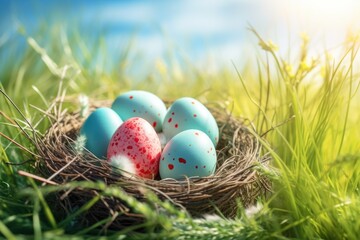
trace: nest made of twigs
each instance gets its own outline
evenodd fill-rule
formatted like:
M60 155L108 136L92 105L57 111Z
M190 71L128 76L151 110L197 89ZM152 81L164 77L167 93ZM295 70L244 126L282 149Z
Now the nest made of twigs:
M267 192L269 188L269 182L258 170L257 166L266 164L270 157L261 153L261 144L250 132L248 127L240 120L233 117L223 108L207 106L216 120L220 130L220 138L216 149L218 159L216 171L213 176L197 178L192 178L180 181L167 179L163 180L151 180L133 176L129 178L121 175L111 170L111 166L104 160L99 160L93 155L87 152L80 154L74 149L74 144L78 136L79 130L84 120L79 111L70 113L63 112L56 116L56 120L48 130L42 140L37 145L37 152L42 157L38 159L37 164L40 174L58 184L63 184L74 181L102 181L109 185L118 185L127 193L140 201L146 201L146 196L141 189L146 188L150 189L161 199L167 199L176 205L185 208L191 215L196 216L213 213L219 210L225 217L235 217L237 210L237 199L241 201L244 207L254 204L257 198ZM92 207L84 220L89 221L98 221L113 215L114 217L112 224L116 227L121 227L141 221L141 216L134 213L123 201L113 198L104 198ZM59 194L57 201L62 209L69 213L74 207L83 205L98 193L94 190L75 189L70 192ZM90 111L101 106L108 106L109 102L98 101L91 104Z

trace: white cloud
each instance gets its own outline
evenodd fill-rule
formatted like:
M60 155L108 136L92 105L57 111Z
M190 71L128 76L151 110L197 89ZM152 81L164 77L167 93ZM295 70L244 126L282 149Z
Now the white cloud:
M107 23L124 23L131 27L139 26L141 28L136 36L135 50L151 58L160 58L167 48L167 38L174 42L177 48L188 54L194 59L206 59L211 55L220 62L238 60L243 54L245 41L256 39L246 29L248 23L252 24L265 39L270 38L280 45L282 49L287 48L288 37L298 38L299 34L304 31L315 37L326 35L330 45L338 42L348 29L348 25L360 25L360 1L350 0L337 1L333 0L305 0L301 1L291 0L286 1L280 0L269 1L265 0L230 0L226 1L212 0L184 0L171 3L167 2L139 3L130 2L110 5L100 8L98 14L101 20ZM126 32L111 35L112 43L124 42L124 39L130 39ZM162 27L166 35L159 31L158 25Z
M124 23L141 24L146 23L154 19L156 15L155 13L155 9L149 5L145 4L130 4L113 3L101 7L97 10L96 15L100 20L106 23Z
M225 5L223 1L218 1L213 0L209 1L185 1L180 5L178 10L182 14L178 14L167 20L162 23L163 27L172 34L190 36L207 36L211 35L222 34L226 32L239 30L242 26L241 22L246 22L245 16L240 14L235 15L233 14L227 14L224 8Z
M167 22L163 25L165 29L173 34L189 36L194 35L202 35L204 36L224 33L227 29L231 28L227 20L219 16L215 16L206 14L196 14L197 13L191 14L189 13L184 16L173 19L171 21ZM199 15L195 17L194 15Z

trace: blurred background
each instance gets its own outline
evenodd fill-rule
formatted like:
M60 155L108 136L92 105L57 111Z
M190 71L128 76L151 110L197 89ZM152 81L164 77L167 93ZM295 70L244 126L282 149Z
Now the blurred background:
M36 38L40 43L46 40L51 31L51 28L60 24L63 31L76 31L84 39L85 43L101 36L106 43L107 49L106 57L117 57L121 51L131 43L132 49L146 59L152 61L159 58L166 59L166 55L170 49L175 57L187 58L191 62L205 65L209 67L215 67L223 64L231 66L231 61L241 62L249 52L249 45L255 45L253 36L247 29L250 24L266 38L270 38L284 49L298 41L299 35L304 32L309 34L319 46L334 47L344 39L350 28L357 29L360 24L360 1L352 0L305 0L301 1L291 0L228 0L224 1L210 0L199 0L167 1L160 0L148 1L142 0L102 1L98 0L92 1L80 0L76 1L62 0L0 0L0 47L8 42L14 48L11 54L21 55L25 35L30 36L35 35L42 30L42 39ZM3 57L0 61L7 61Z

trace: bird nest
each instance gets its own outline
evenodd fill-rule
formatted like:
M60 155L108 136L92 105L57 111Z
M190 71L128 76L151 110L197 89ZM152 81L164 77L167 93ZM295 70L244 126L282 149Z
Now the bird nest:
M118 186L129 195L141 201L146 201L147 196L144 189L148 189L157 195L159 199L168 200L176 206L186 209L188 213L196 217L201 215L215 213L219 211L226 217L233 217L237 214L238 200L245 207L255 204L257 199L267 193L269 189L269 181L259 170L262 166L266 166L269 159L268 155L262 153L261 145L256 137L249 131L249 127L243 121L233 117L223 108L207 105L208 108L215 118L220 130L220 138L216 149L218 160L215 174L208 177L188 178L182 181L167 179L162 180L156 179L152 180L134 176L124 176L112 170L107 161L99 159L87 151L80 153L74 147L79 134L79 130L85 118L81 116L80 111L59 113L55 121L45 134L43 139L37 144L38 153L41 157L37 161L37 166L41 175L58 184L64 184L75 181L101 181L108 185ZM90 224L113 216L111 227L120 228L138 223L143 220L143 216L137 214L123 201L114 197L103 197L96 204L92 206L82 220ZM57 193L55 204L65 213L69 214L99 194L95 189L75 188L70 191ZM110 102L97 101L90 104L90 112L101 106L108 106Z

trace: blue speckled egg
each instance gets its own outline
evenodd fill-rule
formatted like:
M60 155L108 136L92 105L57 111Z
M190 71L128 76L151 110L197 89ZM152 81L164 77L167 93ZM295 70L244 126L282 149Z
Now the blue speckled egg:
M185 97L177 100L171 105L166 114L163 124L163 131L167 140L170 140L174 136L179 133L185 130L192 129L196 129L200 130L208 135L216 147L219 137L219 130L216 121L212 115L206 107L201 103L195 99L189 97Z
M203 177L212 175L215 171L217 159L215 148L210 138L204 133L202 131L191 129L182 132L174 136L166 145L160 158L159 171L161 179L168 178L181 179L185 176L190 177Z
M160 98L153 94L149 92L138 90L132 90L134 91L129 91L122 94L116 98L111 107L121 118L124 121L133 117L139 117L144 119L150 123L154 128L157 132L161 132L162 128L162 123L166 113L166 106Z
M123 122L117 113L111 109L103 107L97 109L89 115L83 124L80 130L80 135L84 135L86 139L85 148L94 154L97 158L106 158L108 145L112 136L117 129Z

